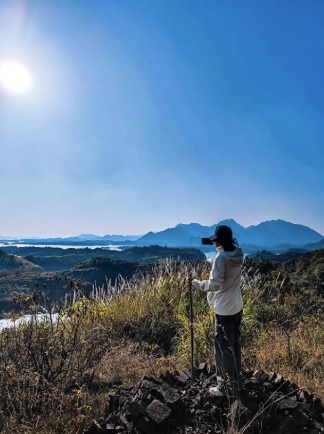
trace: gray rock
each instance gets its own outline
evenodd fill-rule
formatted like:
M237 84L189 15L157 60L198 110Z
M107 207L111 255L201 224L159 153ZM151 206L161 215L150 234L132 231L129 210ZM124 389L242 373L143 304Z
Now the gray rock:
M146 376L132 389L120 389L110 396L106 411L106 417L101 420L93 421L84 434L106 433L135 434L216 434L229 431L234 420L238 431L249 425L248 432L252 434L324 434L324 410L322 400L305 391L300 390L296 384L286 380L279 374L273 372L267 373L261 370L253 372L245 370L242 374L242 387L239 400L234 400L228 397L214 397L209 394L209 388L216 385L217 377L203 365L199 376L195 375L192 387L190 383L190 375L186 372L165 373L159 378L152 376Z
M146 409L145 411L150 420L154 422L158 425L165 423L169 418L172 412L172 409L166 405L155 399L151 403Z
M257 379L260 383L262 383L268 380L268 374L267 374L262 370L258 370L254 372L253 377Z
M128 404L126 408L126 417L128 421L135 421L140 417L145 415L145 411L144 409L138 402L134 401Z

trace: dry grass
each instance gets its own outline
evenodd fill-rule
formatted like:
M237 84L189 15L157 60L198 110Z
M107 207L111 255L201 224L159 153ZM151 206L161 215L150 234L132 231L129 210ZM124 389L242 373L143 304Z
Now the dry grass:
M323 398L324 396L324 330L322 324L316 320L312 319L307 319L298 324L289 337L289 342L287 335L281 328L274 324L257 340L251 345L243 349L243 359L246 365L251 369L263 369L266 371L274 371L295 382L300 387Z
M188 287L187 277L207 278L209 263L165 261L153 269L150 274L128 281L121 279L113 286L109 284L107 288L95 288L90 299L79 295L72 306L62 310L62 320L56 323L32 324L1 332L0 339L0 432L5 433L79 433L92 419L102 415L109 392L122 381L124 387L132 387L143 375L151 373L157 375L168 370L188 369L190 365L190 333ZM250 269L245 271L242 282L245 301L243 332L243 362L247 368L278 372L307 390L324 398L323 374L324 346L323 330L320 313L316 314L316 300L312 300L311 311L302 300L302 294L287 296L286 280L280 276L263 276ZM205 294L194 290L193 295L194 307L195 363L206 361L210 364L214 364L213 343L214 326L212 314L206 302Z
M158 376L168 370L172 372L176 370L186 369L188 366L182 359L176 356L158 356L154 353L154 349L147 345L140 345L130 341L126 341L117 347L109 351L103 359L98 375L100 379L113 385L122 382L124 387L131 387L135 384L145 375L151 374Z

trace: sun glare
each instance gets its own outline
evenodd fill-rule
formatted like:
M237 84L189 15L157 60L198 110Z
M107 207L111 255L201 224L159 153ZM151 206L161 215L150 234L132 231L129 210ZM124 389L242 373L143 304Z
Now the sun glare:
M32 85L32 77L30 72L28 68L22 63L18 61L14 60L7 60L0 63L0 86L5 90L10 93L15 94L24 94L28 93L31 89Z

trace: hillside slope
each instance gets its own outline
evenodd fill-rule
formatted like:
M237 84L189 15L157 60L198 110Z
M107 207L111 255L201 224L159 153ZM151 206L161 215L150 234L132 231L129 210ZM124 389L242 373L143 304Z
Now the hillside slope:
M95 284L101 286L105 284L107 279L112 281L113 283L120 274L124 278L130 278L135 272L139 270L139 263L118 260L102 257L96 257L82 262L62 274L63 278L67 277L69 279L86 281L93 285Z
M25 271L32 271L41 270L41 267L21 257L5 253L3 250L0 250L0 271L12 271L16 270Z
M127 248L122 250L113 250L102 248L97 248L93 249L87 248L75 248L64 249L56 247L18 247L12 246L4 248L6 252L16 255L23 256L29 261L39 266L46 271L65 271L75 266L79 263L95 257L104 257L124 261L152 263L167 258L187 260L205 260L205 255L199 249L187 248L176 248L164 247L157 245Z
M280 269L289 275L291 283L305 288L306 289L314 289L324 295L324 248L316 251L307 253L298 257L292 259L281 264Z

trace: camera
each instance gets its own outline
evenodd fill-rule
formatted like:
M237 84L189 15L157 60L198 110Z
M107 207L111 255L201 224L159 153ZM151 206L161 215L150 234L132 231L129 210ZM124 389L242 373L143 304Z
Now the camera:
M202 245L213 245L213 241L209 238L202 238L201 241Z

